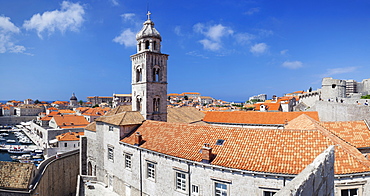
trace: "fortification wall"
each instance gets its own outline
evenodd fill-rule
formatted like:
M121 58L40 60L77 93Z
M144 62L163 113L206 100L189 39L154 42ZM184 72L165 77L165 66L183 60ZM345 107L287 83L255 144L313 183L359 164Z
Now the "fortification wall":
M32 195L51 195L55 196L76 195L76 190L77 182L79 171L79 152L71 153L69 155L65 155L69 153L62 154L58 159L51 157L49 163L46 163L45 167L46 167L34 191L32 191Z
M283 188L274 195L276 196L288 196L311 195L334 195L334 146L331 146L321 154L297 176Z
M365 120L370 121L370 106L353 104L340 103L336 102L318 101L317 101L312 109L314 111L318 111L320 121L348 121Z
M0 116L0 126L9 125L16 125L22 123L20 122L25 122L30 121L38 118L36 117L38 116Z

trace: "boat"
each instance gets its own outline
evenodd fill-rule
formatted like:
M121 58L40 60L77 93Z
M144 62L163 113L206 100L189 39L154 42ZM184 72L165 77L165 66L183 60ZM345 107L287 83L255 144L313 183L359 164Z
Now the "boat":
M0 141L5 141L6 139L2 136L0 136Z
M5 141L8 143L15 143L17 141L15 140L9 139Z
M30 160L32 158L30 154L24 154L20 156L9 156L14 160Z
M32 150L30 149L16 148L12 149L10 149L9 148L8 153L17 154L24 154L32 152Z
M8 136L10 134L6 133L0 133L1 136Z
M33 142L31 141L30 140L30 139L26 137L24 137L20 139L19 142L25 144L30 144Z
M43 152L44 151L40 149L36 149L34 152L37 154L42 154Z

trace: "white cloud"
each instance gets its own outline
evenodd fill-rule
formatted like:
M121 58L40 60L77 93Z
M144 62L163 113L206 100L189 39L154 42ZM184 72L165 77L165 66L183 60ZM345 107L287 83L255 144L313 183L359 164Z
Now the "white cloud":
M259 12L260 10L260 8L256 7L258 8L252 8L245 12L244 14L248 15L252 15Z
M286 49L279 52L281 53L279 54L283 55L287 54L288 50Z
M217 42L212 41L207 39L204 39L199 41L203 46L205 50L206 49L210 50L215 51L221 48L221 44Z
M251 45L250 52L251 52L256 55L262 54L266 52L268 49L268 48L267 44L263 43L259 43L257 44L256 44L252 46Z
M124 13L126 14L122 14L121 17L122 17L124 21L130 21L134 19L132 18L136 15L133 13Z
M224 37L231 35L234 33L232 29L221 24L219 24L211 26L206 26L202 23L198 23L193 26L193 30L197 33L203 34L206 38L199 41L203 46L205 50L206 49L215 51L221 48L222 42L221 44L221 39Z
M176 26L174 29L175 34L179 36L180 36L184 35L182 33L181 26Z
M135 33L130 30L132 29L126 29L118 36L113 39L113 41L122 45L125 45L127 47L136 46L137 42L135 38L136 36L136 34Z
M11 53L25 53L26 48L24 46L18 45L15 44L13 38L14 35L20 33L20 29L11 22L9 17L1 16L0 17L0 53L10 52Z
M24 22L23 27L27 30L31 30L35 29L37 32L39 37L42 38L41 32L48 31L50 34L58 30L63 33L68 30L77 32L84 21L83 17L85 13L83 6L78 3L72 3L67 1L63 1L61 5L61 10L48 11L41 14L37 14L33 15L31 19Z
M111 0L111 2L114 6L118 6L119 5L119 1L117 0Z
M291 69L297 69L303 67L303 63L299 61L286 61L281 65L284 67Z
M358 68L356 67L347 67L343 68L339 68L327 69L327 73L324 75L332 75L341 74L353 72Z
M241 44L249 44L251 40L255 39L256 37L255 35L247 33L237 33L239 34L235 34L236 41Z
M0 32L6 33L7 32L18 33L20 32L19 28L15 26L11 21L10 23L10 18L8 17L0 16Z

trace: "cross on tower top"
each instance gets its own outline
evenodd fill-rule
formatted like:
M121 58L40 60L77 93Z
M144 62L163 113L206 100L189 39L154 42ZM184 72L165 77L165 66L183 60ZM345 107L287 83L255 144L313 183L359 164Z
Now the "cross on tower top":
M152 12L148 11L147 16L148 16L148 20L150 20L150 17L151 13Z

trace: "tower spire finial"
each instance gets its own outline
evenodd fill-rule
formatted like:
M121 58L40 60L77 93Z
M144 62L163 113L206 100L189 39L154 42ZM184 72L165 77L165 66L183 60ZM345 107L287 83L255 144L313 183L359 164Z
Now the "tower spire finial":
M149 10L147 14L148 18L146 19L150 20L150 18L151 12Z

